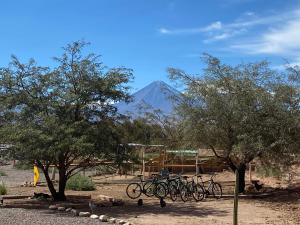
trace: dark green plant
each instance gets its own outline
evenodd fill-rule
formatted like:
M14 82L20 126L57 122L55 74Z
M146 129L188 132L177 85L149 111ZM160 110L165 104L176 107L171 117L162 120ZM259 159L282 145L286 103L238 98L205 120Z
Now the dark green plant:
M7 193L7 189L4 183L3 183L1 184L0 185L0 195L6 195Z
M7 175L4 171L0 170L0 176L7 176Z
M70 190L79 191L90 191L95 190L95 185L92 180L91 178L85 176L79 175L81 174L77 174L73 176L68 180L66 187L66 189Z
M183 84L184 96L178 108L178 112L184 128L184 140L188 146L211 148L217 157L223 159L233 171L239 170L239 191L243 193L245 186L245 172L247 163L251 162L254 158L259 157L263 160L277 161L286 165L294 161L299 152L300 118L300 94L299 90L300 84L300 73L298 69L292 70L287 73L274 71L270 68L268 63L264 61L256 63L243 64L235 66L224 64L218 59L209 55L204 55L203 59L206 66L201 76L190 75L179 69L169 68L170 78ZM223 154L218 154L217 148L223 150Z
M119 137L116 131L116 122L119 116L113 103L118 101L129 100L128 88L127 83L132 79L132 71L125 68L118 68L108 69L102 64L98 55L83 53L87 43L83 41L77 41L66 46L62 55L55 58L56 68L38 66L33 59L23 65L14 55L9 66L0 69L0 120L1 143L15 143L9 150L12 157L24 160L37 165L44 174L50 192L54 200L66 200L65 189L67 180L80 169L94 166L97 159L111 159L119 142ZM58 189L56 189L50 177L49 170L53 164L59 171L59 180Z
M281 178L283 174L282 170L281 169L281 168L275 166L269 165L258 165L256 169L256 174L257 172L258 176L263 177L270 177Z

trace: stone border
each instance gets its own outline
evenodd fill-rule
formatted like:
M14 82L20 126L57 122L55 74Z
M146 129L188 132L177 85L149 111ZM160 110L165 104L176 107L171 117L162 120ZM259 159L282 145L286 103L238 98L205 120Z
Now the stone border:
M110 224L129 225L135 225L125 220L119 219L105 215L101 215L91 214L90 212L82 211L77 210L73 208L65 208L64 206L60 205L50 205L49 208L51 210L55 210L59 212L65 212L70 213L74 216L83 217L88 217L92 219L97 219L101 221L101 222L105 222Z

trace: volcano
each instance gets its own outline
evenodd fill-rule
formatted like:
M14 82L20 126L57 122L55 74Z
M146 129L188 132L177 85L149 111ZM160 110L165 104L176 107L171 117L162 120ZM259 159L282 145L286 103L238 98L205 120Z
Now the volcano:
M115 104L117 108L119 113L130 116L133 118L142 117L146 114L144 113L153 112L154 110L158 110L164 115L170 115L174 113L174 110L178 103L178 100L181 96L180 92L169 85L162 81L155 81L136 92L132 96L132 101L128 103L124 102L120 102Z

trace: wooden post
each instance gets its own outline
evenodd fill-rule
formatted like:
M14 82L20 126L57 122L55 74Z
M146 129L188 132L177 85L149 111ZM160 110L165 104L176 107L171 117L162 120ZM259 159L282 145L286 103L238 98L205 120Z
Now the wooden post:
M234 202L233 219L233 225L238 225L238 203L239 187L239 173L237 168L235 172L236 178L235 185L234 198Z
M196 174L199 174L198 162L199 148L196 153L196 163L195 161L196 165L195 164L196 167Z
M182 171L181 171L183 174L183 157L182 150L180 150L181 156L181 167Z
M251 183L252 179L252 165L250 161L249 166L249 180Z
M52 172L52 179L51 177L52 181L55 181L55 167L53 165Z
M142 164L142 169L143 181L145 178L145 148L143 148L142 155L142 162L143 166Z

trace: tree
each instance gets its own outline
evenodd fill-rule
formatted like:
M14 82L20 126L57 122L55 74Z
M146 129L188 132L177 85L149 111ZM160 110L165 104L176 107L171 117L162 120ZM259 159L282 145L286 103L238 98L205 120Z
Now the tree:
M132 71L125 68L106 69L95 54L82 54L87 43L83 41L76 41L63 48L64 52L61 57L53 58L58 65L53 69L38 66L35 61L31 60L23 65L14 55L9 66L0 70L0 99L5 105L5 109L0 113L9 118L1 129L6 142L13 143L11 154L20 159L35 163L41 169L45 176L49 190L55 200L65 200L65 189L67 180L81 169L92 166L96 160L110 158L115 150L119 141L118 134L115 130L115 122L118 117L116 109L112 104L117 101L129 100L127 83L132 77ZM49 168L52 164L59 170L59 182L57 191L49 176Z
M255 157L259 157L263 159L279 159L286 162L290 160L293 152L297 151L298 145L295 141L295 134L299 134L299 91L288 78L291 77L286 73L280 73L270 69L267 62L252 63L239 65L234 67L229 65L223 64L216 58L209 55L204 55L203 59L207 66L204 71L203 76L195 76L186 74L183 70L169 68L170 79L184 83L185 88L184 95L184 99L178 108L179 113L183 119L183 123L186 142L196 146L205 146L211 148L217 157L222 158L227 162L230 168L234 171L238 170L239 174L239 191L243 193L245 185L245 176L246 164L252 161ZM224 155L218 155L216 149L223 149Z

